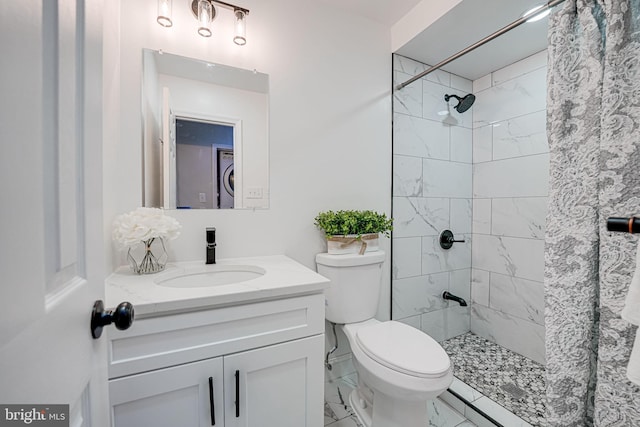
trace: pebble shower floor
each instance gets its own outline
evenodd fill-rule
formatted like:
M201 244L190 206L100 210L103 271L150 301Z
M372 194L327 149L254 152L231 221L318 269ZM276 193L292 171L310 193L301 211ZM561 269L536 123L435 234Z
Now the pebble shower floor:
M441 342L442 346L449 355L454 365L454 375L459 379L529 423L534 426L546 427L545 416L545 391L544 366L472 333L467 333Z

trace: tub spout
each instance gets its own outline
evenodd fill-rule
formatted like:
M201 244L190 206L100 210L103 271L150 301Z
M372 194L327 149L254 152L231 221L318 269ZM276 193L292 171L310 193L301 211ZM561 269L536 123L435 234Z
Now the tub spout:
M452 300L457 302L462 306L467 306L467 302L462 298L456 296L445 290L442 294L442 298L448 300Z

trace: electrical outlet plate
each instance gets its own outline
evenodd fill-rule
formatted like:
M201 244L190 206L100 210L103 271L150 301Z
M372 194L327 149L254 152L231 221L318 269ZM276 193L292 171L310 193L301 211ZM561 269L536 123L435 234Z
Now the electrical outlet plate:
M246 193L246 197L250 199L260 199L263 197L262 194L263 192L261 187L248 187Z

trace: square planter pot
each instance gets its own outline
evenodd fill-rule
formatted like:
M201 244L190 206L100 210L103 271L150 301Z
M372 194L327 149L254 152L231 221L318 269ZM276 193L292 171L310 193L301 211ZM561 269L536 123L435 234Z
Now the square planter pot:
M364 234L359 237L356 235L335 235L327 238L328 254L353 254L357 253L362 254L366 252L370 252L379 250L379 233L371 233L369 234Z

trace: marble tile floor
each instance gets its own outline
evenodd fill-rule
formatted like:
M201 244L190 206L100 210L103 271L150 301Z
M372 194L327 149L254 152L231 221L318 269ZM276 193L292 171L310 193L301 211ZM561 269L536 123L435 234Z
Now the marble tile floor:
M457 391L458 386L462 386L462 390L468 390L468 394L465 398L484 410L478 403L486 403L499 409L501 406L531 425L542 427L546 426L545 417L545 389L544 366L472 333L467 333L441 342L442 346L449 355L454 366L454 376L461 381L454 382L451 389Z
M342 357L334 362L332 371L325 370L325 393L324 426L329 427L362 427L352 410L348 402L349 395L357 384L357 376L349 357ZM472 423L446 403L440 399L429 402L429 421L425 420L425 427L477 427Z

